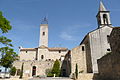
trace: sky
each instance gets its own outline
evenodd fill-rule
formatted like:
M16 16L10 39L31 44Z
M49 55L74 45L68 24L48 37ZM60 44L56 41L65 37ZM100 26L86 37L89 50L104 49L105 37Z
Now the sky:
M99 4L100 0L0 0L0 11L4 12L3 13L3 16L9 20L12 26L12 30L8 32L10 33L4 34L4 35L11 39L14 46L13 48L14 48L17 53L19 53L18 47L21 46L24 48L34 48L38 47L39 43L39 30L42 19L43 19L46 15L48 19L49 31L49 47L65 47L69 49L71 49L79 45L82 40L87 33L97 28L98 27L97 23L96 16L98 12ZM111 17L111 21L113 26L120 26L120 0L102 0L105 6L111 13L110 12Z

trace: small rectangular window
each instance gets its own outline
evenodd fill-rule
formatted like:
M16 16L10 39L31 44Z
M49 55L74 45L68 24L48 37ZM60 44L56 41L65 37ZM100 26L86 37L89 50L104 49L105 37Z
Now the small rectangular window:
M27 50L26 53L28 52Z
M82 51L84 51L84 46L82 46Z
M61 53L61 50L59 50L59 53Z
M45 32L43 32L43 37L45 34Z
M110 43L109 38L111 36L107 35L107 40L109 44L109 41Z
M107 51L111 51L108 47Z

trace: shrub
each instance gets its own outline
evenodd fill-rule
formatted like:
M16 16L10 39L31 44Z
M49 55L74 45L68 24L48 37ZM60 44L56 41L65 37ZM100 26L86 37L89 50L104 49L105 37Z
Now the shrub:
M53 77L52 70L53 69L46 69L46 73L47 77Z
M10 75L15 76L16 70L15 66L14 68L13 66L10 70Z
M20 74L20 78L19 76L20 80L23 76L23 67L24 63L22 63Z
M21 69L17 69L17 76L19 76L21 71L19 70Z
M78 66L76 62L76 66L75 73L77 79L78 77Z

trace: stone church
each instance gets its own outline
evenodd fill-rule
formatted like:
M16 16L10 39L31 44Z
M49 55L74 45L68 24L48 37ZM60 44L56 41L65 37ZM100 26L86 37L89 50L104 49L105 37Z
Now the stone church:
M80 44L81 46L81 44L85 44L86 52L86 57L88 58L87 63L87 72L99 73L98 72L97 59L101 58L103 56L107 53L111 51L109 41L108 39L113 28L111 23L110 16L110 11L108 11L105 7L101 1L98 13L96 17L97 17L98 27L97 29L92 31L88 33Z
M46 70L47 69L51 69L53 66L55 60L57 59L61 61L61 63L64 59L64 57L68 51L68 49L66 48L58 47L54 47L52 48L48 47L48 22L46 18L44 18L40 26L40 36L39 47L35 48L24 48L20 47L19 50L20 51L19 56L19 61L15 61L14 64L15 68L16 67L18 71L20 71L22 64L23 66L23 77L30 77L39 75L43 75L43 76L47 74L45 74Z
M94 30L88 33L81 42L79 46L76 47L71 50L71 75L75 73L75 67L76 69L75 65L77 64L78 65L78 69L79 73L99 73L98 70L98 65L97 60L99 59L108 53L111 52L110 44L109 39L112 29L114 28L111 23L110 16L110 11L107 10L102 2L100 2L99 10L96 16L98 24L98 25L97 29Z

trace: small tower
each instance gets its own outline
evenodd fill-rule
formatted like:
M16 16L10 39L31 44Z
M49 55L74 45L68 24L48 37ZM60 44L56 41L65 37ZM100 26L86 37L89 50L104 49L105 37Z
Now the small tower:
M111 26L112 25L110 19L110 11L107 11L107 10L103 4L101 0L100 4L99 11L96 17L97 17L98 24L98 28L106 26Z
M48 21L46 17L42 20L40 27L40 37L39 41L40 39L39 43L39 47L43 45L44 46L48 47Z

